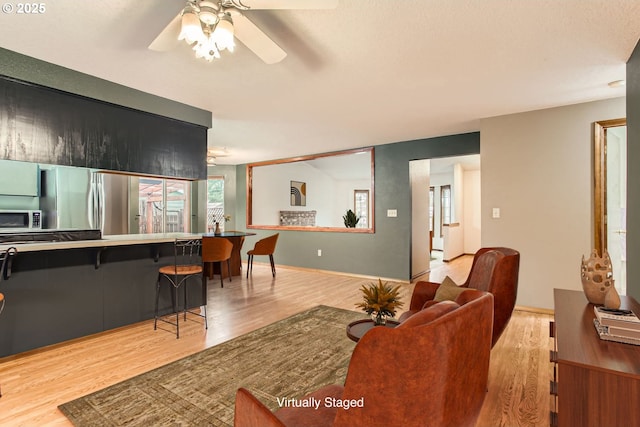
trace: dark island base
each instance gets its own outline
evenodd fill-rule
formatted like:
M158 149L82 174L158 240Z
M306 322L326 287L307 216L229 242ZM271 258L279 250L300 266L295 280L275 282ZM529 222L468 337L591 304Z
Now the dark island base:
M19 253L14 257L11 276L8 280L0 282L0 290L5 296L6 304L0 320L0 357L11 355L154 318L155 293L158 267L174 263L172 242L155 244L143 244L100 248L100 267L96 268L97 248L70 249ZM200 277L188 280L189 308L203 305ZM167 281L163 279L159 305L162 314L172 313L171 288ZM182 307L182 289L179 293L179 307Z

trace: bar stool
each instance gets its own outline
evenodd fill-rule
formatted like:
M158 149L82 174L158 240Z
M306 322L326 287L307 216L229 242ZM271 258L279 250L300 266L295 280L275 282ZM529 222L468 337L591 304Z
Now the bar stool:
M220 269L220 275L221 287L224 287L223 278L223 262L226 261L227 265L227 270L230 282L232 281L231 266L230 261L233 248L233 244L228 239L220 237L213 237L203 236L202 241L202 263L219 263Z
M176 327L176 338L179 339L179 312L177 308L178 294L178 290L182 285L184 292L184 303L183 308L184 320L187 321L187 312L204 318L205 329L208 329L208 325L206 309L207 305L206 281L203 275L203 271L202 264L200 260L200 253L202 244L200 239L190 240L180 240L176 239L174 243L174 264L160 267L156 287L155 310L154 330L156 330L158 320L168 323ZM175 322L162 318L158 316L158 307L161 282L163 277L167 279L172 288L171 296L172 300L173 310L175 314ZM189 278L202 276L202 284L203 314L192 311L188 309L188 302L187 281Z

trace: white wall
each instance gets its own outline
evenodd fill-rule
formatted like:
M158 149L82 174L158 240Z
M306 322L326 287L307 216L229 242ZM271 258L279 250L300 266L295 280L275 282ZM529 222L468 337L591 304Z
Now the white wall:
M484 119L481 123L482 180L481 184L482 234L482 246L508 246L521 252L521 259L517 304L531 307L553 308L553 288L582 290L579 274L581 256L590 253L593 244L592 183L592 128L595 121L625 117L625 98L607 100ZM501 218L493 219L491 214L494 207L501 208Z
M481 175L480 170L473 170L469 171L465 171L463 180L464 184L464 211L462 224L464 224L464 253L469 254L474 254L477 250L481 248Z
M429 194L428 190L430 185L430 160L414 160L409 163L410 180L412 197L411 201L412 215L411 266L411 277L414 278L423 274L429 271L430 261L429 232Z

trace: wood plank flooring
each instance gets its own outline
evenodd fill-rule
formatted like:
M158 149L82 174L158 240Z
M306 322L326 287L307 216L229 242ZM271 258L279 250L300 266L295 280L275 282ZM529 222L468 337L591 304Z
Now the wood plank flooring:
M159 325L159 330L153 331L153 322L149 321L16 356L0 359L0 426L71 426L70 422L57 409L58 405L215 345L319 304L355 310L354 305L360 298L359 287L373 280L368 279L278 267L277 278L273 279L268 265L256 263L251 278L235 277L222 288L217 278L209 282L208 307L209 329L205 330L201 318L193 316L181 324L181 338L177 340L171 325ZM477 426L547 426L550 401L548 386L552 370L547 356L549 347L548 326L551 315L516 311L503 336L492 352L489 391ZM429 274L432 281L441 281L447 274L459 283L465 280L472 258L464 256L437 268ZM408 307L413 284L401 284L402 299Z

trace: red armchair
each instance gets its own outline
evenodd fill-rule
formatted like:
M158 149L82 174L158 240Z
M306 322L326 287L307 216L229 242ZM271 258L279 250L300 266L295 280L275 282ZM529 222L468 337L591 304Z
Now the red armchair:
M517 295L520 253L510 248L496 247L494 248L481 248L474 256L470 273L466 280L460 287L485 291L494 295L494 316L492 346L497 342L506 327L514 309ZM422 281L416 283L408 311L402 314L399 319L402 322L424 308L436 303L434 299L441 284Z
M422 310L395 329L379 327L368 331L355 347L349 366L344 386L336 385L326 386L301 399L316 398L320 403L319 408L287 407L272 412L243 387L237 391L234 427L289 427L328 426L361 427L392 425L408 427L415 426L474 426L486 394L493 319L493 295L484 292L468 289L460 299L461 305L452 301L446 301ZM330 403L347 402L354 405L347 410Z

